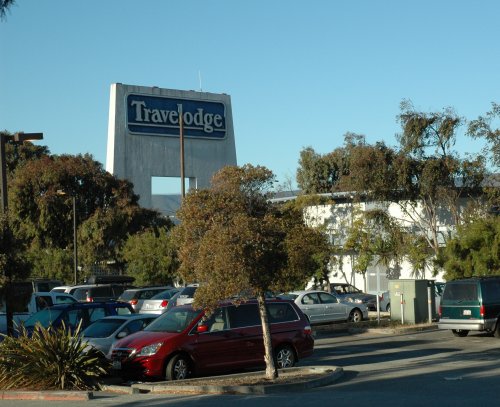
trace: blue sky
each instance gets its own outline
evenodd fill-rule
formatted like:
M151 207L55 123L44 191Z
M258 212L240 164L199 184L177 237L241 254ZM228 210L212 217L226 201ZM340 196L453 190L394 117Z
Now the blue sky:
M320 153L326 153L342 145L344 134L349 131L365 135L370 143L381 140L395 146L395 134L400 130L396 119L402 99L411 99L418 110L435 111L450 106L467 119L473 119L489 110L492 102L500 102L500 1L427 0L413 1L392 0L324 1L146 0L17 0L4 21L0 22L0 128L10 131L44 132L44 143L53 154L90 154L105 166L110 84L117 83L187 90L200 90L204 91L231 94L238 164L264 165L273 171L282 183L287 177L294 180L301 149L310 146ZM480 145L460 137L456 148L462 152L477 151Z

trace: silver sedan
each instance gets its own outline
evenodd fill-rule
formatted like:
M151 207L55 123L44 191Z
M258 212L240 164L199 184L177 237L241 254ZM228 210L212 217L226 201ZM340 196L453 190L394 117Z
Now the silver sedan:
M284 297L292 298L299 307L308 318L311 324L342 321L359 322L368 318L368 308L363 304L361 304L345 301L334 295L324 291L310 290L312 291L295 291L287 293Z

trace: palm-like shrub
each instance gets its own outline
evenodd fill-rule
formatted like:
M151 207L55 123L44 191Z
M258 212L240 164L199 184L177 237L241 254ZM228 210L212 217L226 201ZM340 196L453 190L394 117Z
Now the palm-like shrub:
M37 325L30 336L24 327L19 327L19 337L13 337L5 336L0 344L0 389L14 389L47 390L51 389L82 390L96 388L98 383L98 379L108 373L109 365L101 352L92 348L88 351L86 342L83 342L78 329L72 333L63 326L57 329L51 328L44 328Z

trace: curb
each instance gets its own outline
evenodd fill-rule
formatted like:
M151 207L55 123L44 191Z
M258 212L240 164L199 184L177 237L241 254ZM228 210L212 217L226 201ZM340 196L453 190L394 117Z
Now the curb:
M59 401L87 401L93 398L93 392L85 391L64 391L0 391L0 400L36 400Z
M120 386L106 386L103 390L112 392L116 392L132 394L137 393L148 393L152 394L173 393L204 394L260 394L260 395L285 392L301 391L307 389L328 385L339 379L343 374L343 368L332 366L311 366L313 367L293 368L286 369L287 372L300 372L304 374L317 374L318 378L311 379L298 382L279 384L256 385L244 386L190 385L189 383L200 379L199 378L183 380L174 385L168 382L134 384L130 387ZM225 378L229 379L238 377L261 376L262 372L217 376L223 379Z

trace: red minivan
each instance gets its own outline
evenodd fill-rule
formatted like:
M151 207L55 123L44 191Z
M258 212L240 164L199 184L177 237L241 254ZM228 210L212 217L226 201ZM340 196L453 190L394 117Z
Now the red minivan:
M108 356L112 359L113 368L125 377L133 377L145 379L157 379L176 380L194 376L224 373L264 367L264 349L261 322L256 301L249 301L239 305L229 303L223 305L207 318L202 310L194 310L191 305L175 307L155 320L142 331L135 333L115 343ZM310 324L302 312L292 301L282 300L268 300L266 305L271 326L272 343L276 362L278 368L292 367L299 360L312 354L314 345Z

